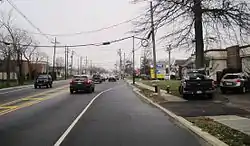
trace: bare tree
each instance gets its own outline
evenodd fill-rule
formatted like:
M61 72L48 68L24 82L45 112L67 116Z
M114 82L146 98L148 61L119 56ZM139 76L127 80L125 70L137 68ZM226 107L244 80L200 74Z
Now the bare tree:
M247 43L249 41L247 39L249 34L250 26L250 10L249 3L245 0L177 0L154 0L153 13L154 11L155 23L154 21L156 31L160 29L160 28L164 28L166 33L161 38L168 44L172 44L172 46L182 48L189 48L193 47L193 43L195 43L196 65L197 68L201 68L204 67L204 39L209 39L222 41L223 44ZM150 25L150 10L147 10L146 16L135 22L136 28L135 33L144 33L144 35L148 34L151 30ZM140 0L134 0L134 2L138 2ZM218 41L213 41L216 43Z
M18 70L16 70L19 85L24 83L23 66L23 62L22 58L25 51L32 43L32 37L25 31L21 29L14 27L13 23L12 22L11 12L10 12L7 17L2 14L2 18L0 22L0 24L2 27L1 32L2 30L2 38L5 43L5 45L8 44L7 51L8 49L7 65L6 65L9 69L10 65L10 62L14 62L9 58L11 58L14 60L16 60L16 64L18 68ZM7 78L9 78L9 70L8 68L7 71ZM14 67L13 64L12 67Z

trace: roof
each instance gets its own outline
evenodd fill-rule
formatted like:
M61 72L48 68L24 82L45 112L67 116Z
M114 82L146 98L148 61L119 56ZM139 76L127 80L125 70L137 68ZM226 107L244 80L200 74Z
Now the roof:
M184 59L186 60L183 59L181 60L175 60L175 63L174 64L178 65L182 65L188 60Z

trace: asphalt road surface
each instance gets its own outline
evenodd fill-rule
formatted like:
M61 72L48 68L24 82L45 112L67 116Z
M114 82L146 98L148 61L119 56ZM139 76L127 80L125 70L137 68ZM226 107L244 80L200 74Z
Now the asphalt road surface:
M9 112L0 116L0 145L7 146L47 146L51 145L76 146L162 146L196 146L200 145L199 141L194 135L170 122L169 118L159 110L145 103L137 97L127 85L122 81L114 83L105 83L96 85L96 92L91 94L84 93L71 95L68 88L62 89L49 95L39 96L39 103L35 103L31 102L31 106L22 106L22 108ZM14 94L15 95L19 92L22 93L22 90ZM34 90L42 90L40 89L31 89Z
M68 85L70 81L68 80L63 80L61 81L55 81L53 84L53 88L47 88L49 89L44 88L38 89L35 90L33 86L34 85L29 86L25 86L18 88L20 87L14 88L10 88L6 90L0 90L0 104L2 104L11 101L15 100L32 95L44 92L44 91L53 90L55 88L61 87L65 85Z

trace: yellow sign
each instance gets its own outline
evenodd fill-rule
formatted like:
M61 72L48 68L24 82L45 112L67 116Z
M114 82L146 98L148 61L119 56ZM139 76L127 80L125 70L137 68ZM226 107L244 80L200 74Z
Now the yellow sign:
M157 79L164 79L165 77L165 75L163 74L157 74ZM150 69L150 73L152 79L153 78L155 77L154 69Z

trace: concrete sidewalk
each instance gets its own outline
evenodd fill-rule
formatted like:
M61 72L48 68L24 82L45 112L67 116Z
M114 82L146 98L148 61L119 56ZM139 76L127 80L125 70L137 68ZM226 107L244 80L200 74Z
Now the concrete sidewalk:
M250 135L250 119L247 118L234 115L224 115L226 116L222 115L224 116L211 116L207 117L210 118L217 122L218 122L231 128L239 131L248 135Z
M171 102L184 102L188 100L185 100L179 97L172 95L168 93L167 92L167 91L161 89L161 91L160 89L161 95L166 101ZM135 84L143 88L153 91L155 91L154 87L144 84L140 82L136 82Z

